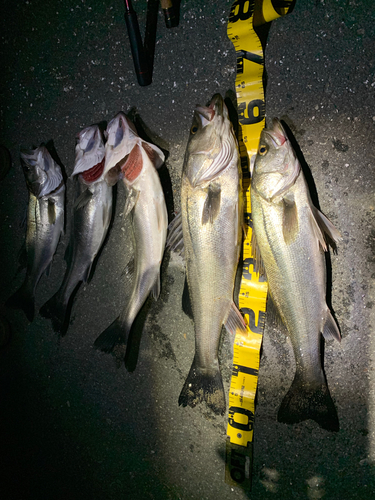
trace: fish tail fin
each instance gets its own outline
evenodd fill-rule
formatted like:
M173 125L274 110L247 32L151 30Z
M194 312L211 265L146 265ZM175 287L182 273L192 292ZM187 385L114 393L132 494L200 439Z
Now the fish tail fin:
M121 322L119 316L108 328L101 333L94 343L94 347L97 349L110 354L117 345L126 345L128 338L128 328L125 323Z
M339 422L337 412L325 381L320 384L307 384L299 374L296 374L293 383L281 404L278 414L278 421L283 423L292 424L311 419L315 420L323 429L336 432L339 430Z
M65 335L68 329L69 325L70 314L68 312L68 304L61 301L59 297L58 293L57 293L49 299L39 310L40 313L43 317L51 320L52 326L55 332L63 336Z
M215 414L222 415L225 413L226 405L223 384L218 362L216 368L208 370L200 368L194 358L190 371L180 394L179 399L179 404L185 407L188 405L193 408L199 403L206 401L207 405Z
M5 306L14 309L19 309L23 310L28 320L31 322L33 321L35 312L35 300L33 290L26 280L23 285L7 300Z

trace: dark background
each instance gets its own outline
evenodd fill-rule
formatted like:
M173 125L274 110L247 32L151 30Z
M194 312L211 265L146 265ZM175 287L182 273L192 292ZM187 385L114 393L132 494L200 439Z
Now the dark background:
M342 332L342 342L325 344L325 372L339 415L341 430L336 434L325 432L312 420L291 427L276 422L277 409L294 376L294 358L286 335L269 322L265 330L255 425L253 488L251 494L225 485L223 461L227 418L215 416L204 406L193 409L178 407L177 400L192 360L194 345L193 323L180 309L184 277L181 259L166 257L162 277L162 293L158 303L151 302L140 345L136 370L130 374L114 357L95 351L91 346L101 331L113 321L130 292L130 283L123 271L132 254L128 221L123 221L124 192L119 186L113 227L90 284L79 288L67 337L58 340L49 322L38 315L30 325L21 311L6 311L2 304L22 283L23 273L17 274L17 255L25 236L20 226L27 203L27 192L18 157L18 145L36 146L51 139L68 176L73 171L75 134L90 124L109 120L119 111L135 107L155 143L169 152L164 177L171 180L174 208L179 209L179 189L183 158L195 104L205 104L215 92L234 92L236 54L225 33L231 2L182 1L179 27L167 31L160 11L158 16L153 84L142 89L136 82L124 18L123 2L85 0L17 1L3 0L1 21L1 144L9 148L13 166L0 184L1 230L1 311L9 319L13 331L10 343L0 351L0 475L0 498L8 500L49 499L248 499L374 499L375 427L374 279L375 275L374 174L375 75L374 10L373 1L298 0L293 13L272 23L266 47L267 90L266 99L267 118L278 116L288 124L312 173L322 210L343 234L337 255L332 254L332 304ZM58 248L50 278L42 277L35 297L38 309L57 290L65 270L64 253L68 239L72 189L68 181L67 233ZM231 340L224 332L221 359L225 386L228 391L231 359ZM146 1L133 1L143 34L146 20Z

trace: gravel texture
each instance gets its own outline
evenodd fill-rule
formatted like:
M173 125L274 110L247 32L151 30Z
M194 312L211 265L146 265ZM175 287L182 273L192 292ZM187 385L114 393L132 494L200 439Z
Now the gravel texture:
M371 0L298 0L292 14L273 22L267 38L266 57L267 84L266 101L267 118L278 116L288 124L312 173L321 209L344 235L336 255L331 253L332 282L331 301L343 336L341 344L328 342L325 346L325 372L340 418L340 431L336 434L321 430L313 420L292 426L277 423L275 415L294 374L294 357L285 332L268 320L264 335L255 423L253 486L251 493L224 484L225 417L216 416L203 405L194 409L178 407L177 399L193 358L194 338L193 322L180 310L184 276L182 260L166 255L162 275L162 292L158 303L151 300L142 336L135 347L131 374L115 357L98 352L91 346L101 331L113 321L130 292L129 278L123 271L132 254L128 220L123 221L124 191L118 187L114 221L91 282L78 290L67 335L59 340L47 320L38 315L30 325L22 312L6 310L3 304L22 282L23 272L17 273L17 254L25 237L21 223L27 203L27 192L18 156L19 145L36 146L51 139L68 177L73 171L75 134L90 124L109 120L119 111L130 112L134 107L153 141L169 153L163 175L170 217L180 204L179 191L184 152L195 104L205 104L215 92L234 94L236 55L225 31L232 1L205 2L198 0L181 3L179 27L167 30L159 10L152 85L141 88L136 82L121 2L98 0L4 1L0 35L2 56L0 143L11 152L12 166L0 185L1 274L0 309L12 326L11 340L0 352L1 499L12 500L47 499L161 499L165 500L278 499L366 500L375 497L375 391L374 290L375 264L374 190L375 62L375 9ZM58 289L65 269L64 254L69 235L72 186L68 180L67 231L58 248L50 277L42 277L35 296L38 309ZM229 386L232 341L224 331L220 357L226 391ZM146 0L133 1L143 34L146 20Z

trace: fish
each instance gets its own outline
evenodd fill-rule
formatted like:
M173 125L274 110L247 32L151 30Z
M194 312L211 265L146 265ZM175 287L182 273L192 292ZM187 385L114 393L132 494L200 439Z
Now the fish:
M265 271L269 286L269 294L280 318L287 328L293 348L296 366L294 379L278 410L278 422L292 424L313 418L324 430L339 431L339 424L337 411L330 395L322 365L320 347L322 334L325 340L342 339L338 327L326 302L326 268L324 252L328 250L328 242L335 248L341 237L340 233L328 219L313 205L308 187L299 161L284 128L278 119L274 119L271 127L262 131L254 166L251 187L251 206L253 226L253 241L258 269Z
M168 215L163 191L157 170L164 162L164 154L158 147L140 138L133 123L128 119L124 113L120 112L109 123L107 129L108 139L106 145L106 156L105 171L107 176L119 171L126 194L126 200L123 217L130 217L134 244L134 258L127 267L128 274L132 280L132 288L130 297L117 318L98 337L94 343L94 348L110 354L116 346L127 346L129 336L133 323L150 293L156 301L160 293L160 268L164 253L168 222Z
M51 320L54 331L62 336L66 334L69 326L70 314L74 293L80 283L89 281L93 264L105 240L112 216L113 194L113 183L108 183L108 179L103 176L105 161L105 149L104 138L98 125L91 125L78 133L76 138L74 171L71 176L74 184L74 195L72 224L68 246L65 255L67 265L65 274L59 290L39 309L42 316Z
M224 415L226 407L224 391L218 357L219 342L223 325L234 336L237 330L246 333L246 324L233 299L235 278L242 244L243 226L243 203L242 178L237 141L228 114L227 108L220 94L215 94L207 106L196 106L183 164L181 187L181 213L171 222L167 245L172 251L184 256L185 262L187 289L183 292L190 302L190 306L185 308L192 311L195 333L195 355L189 372L179 397L179 405L194 407L198 404L205 402L214 413Z
M23 254L26 261L26 275L22 285L6 302L6 307L23 310L28 320L32 323L35 313L35 293L37 285L43 273L49 274L50 267L61 236L64 230L64 220L65 186L60 166L55 162L44 144L39 147L31 150L24 149L20 151L21 164L23 169L29 194L27 217L27 225L25 246Z

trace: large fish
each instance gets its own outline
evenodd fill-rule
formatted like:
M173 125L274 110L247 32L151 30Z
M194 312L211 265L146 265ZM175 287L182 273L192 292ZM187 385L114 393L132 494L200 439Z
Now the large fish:
M57 292L40 310L41 315L52 320L53 327L56 332L64 335L68 329L71 306L71 297L80 282L88 282L92 265L105 239L111 219L112 209L112 188L103 177L105 158L105 147L101 131L97 125L93 125L84 129L77 135L75 167L72 175L75 191L75 198L73 212L73 220L68 248L65 256L67 267L62 284Z
M116 345L126 345L131 326L150 293L157 299L160 292L160 268L165 246L168 222L167 211L163 191L156 168L160 167L164 161L164 156L161 150L155 146L141 139L136 132L134 126L123 113L119 113L107 126L108 137L106 148L106 159L105 170L108 175L119 170L122 178L126 193L126 202L123 216L131 215L134 243L134 259L131 273L133 282L130 297L117 319L97 338L94 344L96 348L105 352L112 352Z
M27 218L27 227L25 247L26 253L26 275L23 285L14 295L9 298L6 305L12 308L23 309L30 322L34 317L35 289L43 273L48 272L61 235L64 228L64 207L65 187L60 167L52 158L45 146L41 146L33 150L24 150L20 152L21 162L29 193L29 198Z
M275 118L272 128L263 130L261 136L253 174L251 194L252 218L259 258L259 253L268 279L270 295L288 331L293 347L296 364L295 376L291 387L283 400L278 413L278 421L286 423L294 423L313 418L323 428L334 431L338 430L339 424L336 410L328 390L324 373L322 368L320 346L322 333L326 340L336 339L340 341L340 333L326 302L326 269L324 253L330 240L333 245L340 239L340 235L329 220L312 204L308 188L299 162L280 122Z
M246 332L245 323L233 300L234 285L242 241L242 219L243 209L242 186L237 143L226 107L221 96L216 94L207 107L196 106L183 166L181 193L181 214L172 221L168 244L172 250L180 251L184 250L186 265L186 275L195 331L195 356L189 373L179 398L180 405L193 407L204 400L216 414L225 414L225 397L218 359L218 347L223 324L233 335L237 328Z

